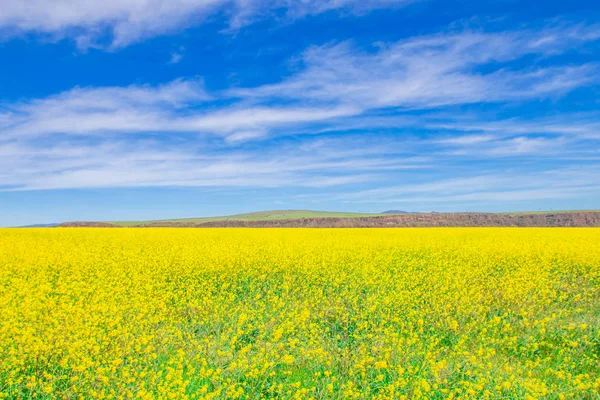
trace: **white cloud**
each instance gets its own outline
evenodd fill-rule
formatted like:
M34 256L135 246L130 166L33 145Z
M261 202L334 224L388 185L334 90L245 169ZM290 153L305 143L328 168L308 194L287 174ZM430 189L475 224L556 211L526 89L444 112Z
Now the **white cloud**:
M98 46L98 39L107 33L112 37L111 48L123 47L146 38L166 34L206 20L209 16L219 13L229 14L231 28L240 28L256 19L269 16L273 11L285 9L288 18L300 18L307 15L318 14L331 10L339 10L359 14L375 8L390 7L406 4L410 0L313 0L300 2L287 0L85 0L0 0L0 29L16 32L30 32L73 37L81 48Z
M37 99L24 104L18 104L14 107L19 113L46 117L59 116L67 113L91 113L114 112L133 108L142 109L181 108L193 104L198 104L212 99L204 90L202 81L186 80L179 79L166 84L154 87L147 85L133 85L122 87L76 88L56 95L41 99Z
M174 52L176 53L172 53L171 58L169 62L171 64L175 64L179 63L182 59L183 58L183 54Z
M500 136L543 134L575 136L584 139L600 139L600 114L596 113L564 113L558 116L538 118L531 120L514 118L501 120L483 120L477 117L469 116L451 121L431 121L427 124L430 129L437 129L452 130L460 132L484 132L489 135Z
M448 105L530 99L563 94L575 88L599 80L598 65L592 64L530 68L523 70L511 69L505 64L529 54L549 57L571 49L600 36L600 27L574 27L548 28L539 32L529 31L490 33L464 32L418 37L386 45L369 52L357 50L350 42L313 48L306 51L301 60L304 67L299 73L281 83L253 88L232 90L231 94L246 97L271 97L351 104L367 109L390 107L417 108L433 108ZM478 71L481 66L491 66L491 72L485 73ZM560 35L560 39L540 41L550 35Z
M344 151L344 147L338 147L339 153L316 147L302 149L292 145L285 145L262 149L259 153L243 149L222 152L195 141L176 142L169 144L147 139L103 141L75 138L50 144L34 141L20 140L0 143L0 191L10 191L81 188L179 186L220 187L325 187L377 180L380 173L392 166L396 168L428 168L421 160L386 159L372 152L350 154Z
M265 107L233 107L211 113L185 118L178 121L180 129L202 132L218 132L231 139L239 138L250 139L248 132L253 132L252 138L266 136L258 134L267 129L288 126L318 122L357 114L357 110L351 107L339 107L331 108L325 107L321 108L300 106L296 107L283 107L279 106Z
M177 132L208 133L228 137L232 142L265 136L269 129L319 121L357 114L357 110L347 106L317 108L304 106L291 107L236 105L213 108L209 103L213 98L205 92L201 81L176 80L170 83L156 87L134 85L126 87L78 88L57 95L5 107L10 111L0 115L0 128L4 137L35 136L54 134L93 135L110 132L122 133ZM208 105L207 109L197 109L202 104Z
M486 174L467 177L436 180L418 184L411 184L340 194L337 199L351 203L375 203L404 205L417 204L441 204L446 203L453 204L505 204L509 202L520 202L550 199L575 198L600 192L600 168L596 165L586 165L577 167L567 167L559 169L544 169L517 173L513 170L508 169Z
M169 110L176 110L208 101L211 97L205 92L201 81L176 80L167 84L155 87L133 85L126 87L78 88L43 99L38 99L22 104L7 106L9 111L0 122L0 128L3 128L3 136L40 135L55 133L70 134L85 134L110 131L127 132L153 131L163 126L163 118Z
M251 88L238 88L208 94L200 80L179 80L156 87L135 85L126 87L76 88L58 95L3 107L7 110L0 117L0 127L8 137L18 135L123 133L166 132L210 133L220 136L232 143L269 137L276 134L288 134L374 126L385 122L386 118L364 114L394 108L424 110L462 104L516 101L560 96L578 87L599 82L598 66L592 64L516 69L508 68L505 62L514 61L527 54L549 57L574 48L586 41L596 39L596 27L576 26L550 28L537 32L528 31L489 33L464 32L418 37L383 46L370 52L358 51L349 43L312 48L303 54L301 70L279 83ZM390 124L423 123L422 117L401 121L396 114ZM489 73L480 72L481 67L488 67ZM435 127L435 121L428 121L430 129Z
M284 11L283 19L288 21L303 18L307 16L320 14L334 10L338 10L343 14L361 15L373 10L387 8L394 8L401 7L421 0L304 0L300 1L294 0L273 0L269 1L261 0L236 0L230 24L233 29L237 29L256 20L270 16L272 17L275 13Z
M492 164L490 175L474 177L464 176L473 163L509 157L517 169L534 160L568 156L591 160L596 157L600 115L567 115L535 120L512 119L502 120L457 114L451 106L495 102L506 104L562 95L575 88L599 82L596 64L563 65L558 61L550 67L517 68L511 62L528 55L549 59L597 37L590 26L562 27L535 31L489 33L460 32L413 38L362 52L349 43L308 49L293 75L277 84L207 92L201 79L176 80L159 86L133 85L122 87L81 87L48 97L0 105L0 186L7 190L30 190L96 187L174 186L249 187L297 186L320 188L369 181L371 185L382 184L382 189L344 198L356 202L391 202L400 199L424 200L440 192L449 201L475 201L493 193L508 198L513 179ZM427 170L426 186L392 184L408 169ZM570 176L564 194L598 184L591 178L576 184ZM548 188L515 185L512 189L521 191L521 197L539 195ZM453 170L462 179L451 181L437 179ZM403 129L403 135L386 135L385 131ZM335 135L330 132L354 130L354 134ZM322 139L325 131L338 139ZM411 128L421 132L409 135Z

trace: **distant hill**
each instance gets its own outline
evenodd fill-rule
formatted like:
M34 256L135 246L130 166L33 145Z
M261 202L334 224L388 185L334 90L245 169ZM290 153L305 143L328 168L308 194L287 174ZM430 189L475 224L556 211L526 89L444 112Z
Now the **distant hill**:
M600 211L577 211L498 213L406 213L390 210L384 214L362 213L328 212L304 210L277 210L217 217L197 218L165 220L143 221L93 222L73 222L61 224L62 227L221 227L304 227L315 228L338 227L354 228L365 227L518 227L600 227Z
M381 213L382 214L407 214L410 212L398 210L389 210Z
M139 221L112 221L111 223L120 226L134 226L147 225L159 223L176 223L195 224L211 222L226 221L263 221L284 220L310 218L348 218L367 217L379 215L375 213L330 212L326 211L302 210L273 210L269 211L264 211L213 217L187 218L177 219Z

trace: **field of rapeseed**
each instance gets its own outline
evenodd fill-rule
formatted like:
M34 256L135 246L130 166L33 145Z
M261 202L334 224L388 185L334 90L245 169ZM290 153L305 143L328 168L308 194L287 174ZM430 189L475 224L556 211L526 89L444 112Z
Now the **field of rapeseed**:
M376 399L420 399L473 398L490 399L599 399L600 382L600 229L347 229L329 230L275 229L271 230L217 229L0 229L0 398L24 398L257 399L261 398Z

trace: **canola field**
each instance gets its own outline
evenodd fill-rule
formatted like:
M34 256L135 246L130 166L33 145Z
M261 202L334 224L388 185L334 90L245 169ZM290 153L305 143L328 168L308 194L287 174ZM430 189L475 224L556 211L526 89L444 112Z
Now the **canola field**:
M501 228L445 229L69 229L0 229L0 398L9 399L397 399L600 399L600 229L505 229Z

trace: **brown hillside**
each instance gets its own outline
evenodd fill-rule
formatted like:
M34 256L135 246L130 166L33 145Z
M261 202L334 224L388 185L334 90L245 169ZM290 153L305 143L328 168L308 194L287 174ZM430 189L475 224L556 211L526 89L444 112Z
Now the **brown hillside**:
M59 227L100 227L107 228L105 227L115 228L119 227L118 225L110 223L104 222L87 222L81 221L79 222L69 222L60 224Z
M143 227L241 227L264 228L286 227L293 228L353 228L390 227L600 227L600 212L570 212L568 213L529 214L464 213L447 213L411 214L348 218L309 218L282 220L248 221L241 221L229 220L198 223L157 222L139 226Z

